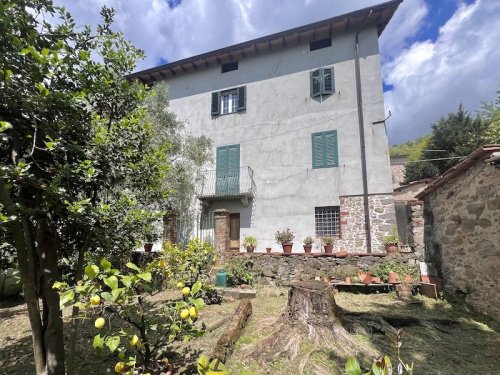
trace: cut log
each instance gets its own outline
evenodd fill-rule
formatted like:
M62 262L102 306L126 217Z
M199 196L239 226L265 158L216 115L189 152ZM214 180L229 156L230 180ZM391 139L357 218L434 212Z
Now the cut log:
M213 351L212 358L216 358L223 362L225 362L230 353L235 342L238 340L247 321L252 312L252 305L250 299L243 299L240 303L234 313L225 331L218 340Z

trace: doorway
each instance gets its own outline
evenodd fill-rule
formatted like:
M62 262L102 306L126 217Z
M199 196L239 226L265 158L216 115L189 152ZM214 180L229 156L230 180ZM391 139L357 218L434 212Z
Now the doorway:
M240 247L240 213L231 213L230 216L230 250L233 251L239 251Z

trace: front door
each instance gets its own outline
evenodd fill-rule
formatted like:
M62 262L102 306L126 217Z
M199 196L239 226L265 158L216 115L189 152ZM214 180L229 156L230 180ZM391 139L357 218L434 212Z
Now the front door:
M233 251L239 251L240 245L240 214L238 213L234 213L230 214L230 249Z
M239 194L239 183L240 161L240 149L239 145L230 145L230 146L217 147L216 162L216 184L215 189L216 195L222 196L237 195Z

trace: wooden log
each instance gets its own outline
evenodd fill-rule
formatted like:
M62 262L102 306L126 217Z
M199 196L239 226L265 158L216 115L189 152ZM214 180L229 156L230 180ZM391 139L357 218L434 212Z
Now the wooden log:
M245 299L240 302L223 334L219 338L213 350L212 358L216 358L223 362L225 362L230 353L235 342L238 340L247 321L252 312L252 305L250 299Z

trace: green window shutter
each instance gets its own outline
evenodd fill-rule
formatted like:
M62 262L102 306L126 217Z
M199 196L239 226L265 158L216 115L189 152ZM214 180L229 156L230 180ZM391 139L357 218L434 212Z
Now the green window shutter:
M338 167L338 152L337 135L337 131L331 131L323 133L324 138L325 150L325 167Z
M310 73L310 85L311 97L316 97L320 95L321 95L321 74L320 69L318 69L311 72Z
M323 153L324 145L324 139L322 134L320 133L314 133L316 134L312 134L312 159L313 169L316 168L320 168L324 167L324 151Z
M212 92L211 110L211 114L212 116L216 116L220 114L220 92Z
M230 146L217 147L216 164L216 174L215 191L216 195L222 196L238 194L239 192L240 166L240 145L230 145Z
M233 170L238 169L239 171L240 163L240 146L238 145L230 145L232 146L227 146L228 152L228 169Z
M246 106L246 86L243 86L238 88L238 111L240 111L245 110Z
M216 162L216 174L218 174L222 172L227 170L229 168L228 159L229 149L226 147L218 147L217 149Z
M325 95L333 94L334 90L334 81L333 68L322 68L321 71L321 93Z

